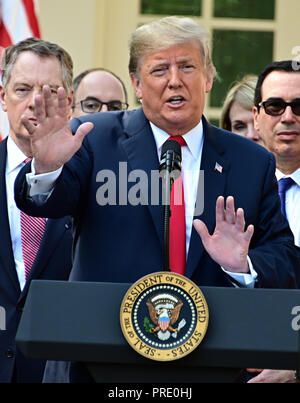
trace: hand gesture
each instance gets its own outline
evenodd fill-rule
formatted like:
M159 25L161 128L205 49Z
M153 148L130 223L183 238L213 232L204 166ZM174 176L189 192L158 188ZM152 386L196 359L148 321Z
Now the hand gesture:
M59 168L67 162L76 152L80 147L85 136L93 128L93 124L89 122L80 125L74 136L69 127L69 122L68 118L69 108L68 100L65 89L60 87L57 92L57 96L52 95L49 85L44 85L41 94L36 95L34 101L34 112L36 123L32 123L24 114L21 119L31 138L31 147L33 155L35 159L35 168L37 174L53 171Z
M253 225L249 225L246 231L244 229L245 225L244 212L240 207L235 213L234 201L233 197L229 196L226 201L226 207L224 207L224 199L221 195L217 200L216 205L216 226L213 234L210 235L206 226L201 220L194 220L194 226L200 236L203 243L204 247L213 260L215 261L227 271L239 273L247 273L249 270L247 259L250 241L254 232L254 228Z

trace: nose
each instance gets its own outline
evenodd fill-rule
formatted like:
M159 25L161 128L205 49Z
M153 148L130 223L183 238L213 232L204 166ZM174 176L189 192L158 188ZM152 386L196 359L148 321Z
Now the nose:
M295 115L292 110L291 106L287 106L284 112L281 116L281 121L283 122L290 123L294 123L296 119Z
M247 134L247 138L248 138L253 141L258 142L260 140L259 135L257 131L254 126L254 123L253 125L249 125Z
M102 104L102 108L101 108L100 112L107 112L108 110L108 108L106 104Z
M169 79L168 84L169 88L177 88L181 86L182 84L180 76L180 72L177 66L171 66L169 70Z

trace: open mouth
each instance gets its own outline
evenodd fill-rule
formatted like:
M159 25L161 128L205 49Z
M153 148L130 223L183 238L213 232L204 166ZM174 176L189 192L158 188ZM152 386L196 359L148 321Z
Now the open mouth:
M169 103L173 105L178 105L185 101L185 98L181 96L174 96L170 97L167 101Z

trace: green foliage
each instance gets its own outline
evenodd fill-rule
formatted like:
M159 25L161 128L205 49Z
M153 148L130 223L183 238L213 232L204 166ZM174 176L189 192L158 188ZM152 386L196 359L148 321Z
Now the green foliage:
M275 0L214 0L214 17L233 18L239 18L262 19L268 19L273 20L275 15Z
M181 15L200 16L202 12L201 10L202 2L201 0L141 0L141 13L144 14L170 15Z
M145 317L144 320L144 328L146 332L151 333L152 329L154 329L155 326L151 323L148 317Z
M235 81L240 79L247 74L259 74L267 64L271 63L273 59L273 32L268 32L242 31L213 30L213 60L219 75L215 82L211 93L210 106L219 108L222 104L230 85Z

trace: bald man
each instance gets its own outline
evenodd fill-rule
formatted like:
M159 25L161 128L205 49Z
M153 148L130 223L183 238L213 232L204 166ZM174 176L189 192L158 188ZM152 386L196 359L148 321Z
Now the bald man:
M97 68L84 71L73 80L74 98L72 109L72 117L78 117L90 114L91 113L126 110L128 107L127 91L123 82L117 75L110 71L102 68Z

